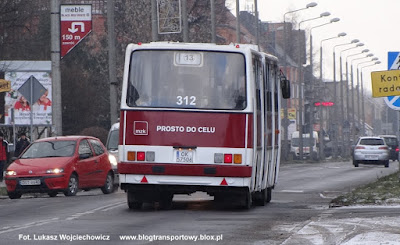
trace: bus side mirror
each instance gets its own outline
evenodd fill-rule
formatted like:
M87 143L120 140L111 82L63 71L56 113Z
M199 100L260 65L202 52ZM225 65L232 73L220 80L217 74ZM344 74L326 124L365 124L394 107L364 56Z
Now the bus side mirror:
M289 99L291 96L290 81L286 79L282 79L281 82L282 95L284 99Z

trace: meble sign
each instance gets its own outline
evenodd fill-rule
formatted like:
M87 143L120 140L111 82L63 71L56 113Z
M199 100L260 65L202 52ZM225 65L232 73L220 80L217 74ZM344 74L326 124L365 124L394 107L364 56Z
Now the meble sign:
M60 21L61 25L60 30L61 38L61 49L60 53L61 59L69 52L92 31L92 10L91 5L61 5L60 14Z
M372 90L372 96L375 97L397 96L399 96L400 94L400 70L389 70L387 71L383 71L371 72Z

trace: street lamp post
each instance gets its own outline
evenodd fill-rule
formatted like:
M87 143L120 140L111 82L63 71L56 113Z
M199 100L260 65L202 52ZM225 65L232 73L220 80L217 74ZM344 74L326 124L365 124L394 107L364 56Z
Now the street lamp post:
M340 21L340 19L338 18L333 18L329 22L319 25L310 28L310 76L310 89L312 98L309 98L310 101L309 106L310 106L309 125L310 141L312 142L314 141L313 136L314 126L313 128L314 120L314 116L312 103L314 99L314 94L313 96L314 89L314 85L313 64L313 47L312 30L326 25L329 24ZM326 12L321 14L322 15L326 16L330 16L330 12ZM320 143L320 151L323 146L321 147L323 144L321 141ZM322 133L322 129L320 124L320 136Z
M358 63L357 66L357 104L358 120L358 124L360 127L361 132L361 136L364 136L365 134L364 128L365 126L365 122L366 121L362 120L361 107L360 88L361 85L361 92L363 92L363 85L360 80L360 71L359 67L360 65L376 61L379 59L375 57L370 60ZM363 95L362 93L361 97Z
M350 65L351 71L350 70L351 88L351 111L352 109L351 118L351 133L353 142L355 142L356 138L356 134L355 115L355 105L354 100L355 102L354 91L354 86L353 65L353 61L361 59L365 59L365 58L373 56L373 54L367 54L369 55L360 58L354 59L350 61ZM369 51L368 49L364 49L361 53L350 55L347 58L354 56L360 55Z
M334 113L333 117L334 131L336 133L336 137L334 137L333 151L333 155L334 159L336 159L338 154L338 138L342 143L343 146L343 135L342 128L338 126L343 124L343 117L344 113L343 104L343 83L340 84L340 99L341 109L340 120L338 116L337 95L337 90L336 69L336 54L335 49L338 47L357 43L360 41L357 39L353 39L350 43L346 43L335 45L333 48L333 63L334 95L334 101L333 99L334 105ZM341 66L341 62L340 65L340 72L342 72Z
M299 119L300 123L299 130L299 139L300 137L299 151L300 159L303 159L303 102L303 82L304 78L302 72L302 67L300 49L301 48L299 48L298 63L299 63L300 79L301 81L299 91ZM307 19L299 22L299 30L298 28L299 34L300 38L301 24L310 21L325 17L330 15L330 13L328 12L324 12L318 17ZM300 47L300 39L299 37L299 47ZM310 137L312 137L312 133L311 131Z
M347 34L343 32L341 34L340 32L337 36L328 38L321 40L320 45L320 80L323 90L323 95L325 91L325 85L323 82L323 54L323 42L334 39L346 36ZM323 119L323 108L320 104L320 136L319 134L320 140L320 155L323 160L324 158L324 147L323 124L324 120Z
M365 117L364 102L364 98L363 81L363 72L362 70L367 67L376 65L381 63L380 61L376 61L375 63L370 65L364 66L361 68L361 88L362 108L363 125L363 131L365 135Z
M346 120L342 120L348 122L344 126L345 128L349 127L349 121L350 117L349 110L349 83L347 73L348 75L347 60L346 63L346 111ZM344 85L343 80L342 61L342 53L349 50L360 47L364 46L364 44L362 43L357 43L356 46L342 50L340 53L340 76L341 86L343 87ZM343 135L344 154L346 157L349 156L350 141L350 137L347 133L347 141L345 145L344 142L344 134ZM342 114L344 117L344 103L342 103L341 108ZM344 95L344 90L343 93ZM342 100L343 102L343 97Z
M288 119L288 101L284 100L283 104L284 114L284 129L283 146L282 150L283 152L282 156L283 156L285 160L287 160L288 152L289 154L288 147L288 124L289 126ZM296 12L317 6L317 3L313 2L307 4L305 8L301 8L296 10L290 11L285 13L283 17L284 21L284 26L283 24L284 32L284 38L283 61L283 65L286 72L287 62L287 56L286 52L287 48L286 33L287 32L286 27L286 16L287 14L291 14Z

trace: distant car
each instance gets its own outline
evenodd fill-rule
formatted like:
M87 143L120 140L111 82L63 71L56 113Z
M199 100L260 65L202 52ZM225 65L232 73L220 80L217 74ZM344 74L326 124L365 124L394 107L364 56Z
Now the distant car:
M8 196L12 199L20 198L23 193L47 193L51 197L55 197L60 191L66 196L72 196L76 195L79 189L88 190L94 188L100 188L105 195L114 192L114 173L109 158L109 154L105 147L98 138L87 136L61 136L41 139L37 140L33 143L17 158L8 166L5 175L5 183L7 188Z
M118 155L119 135L119 122L117 122L112 125L108 134L106 145L106 147L109 153L109 159L112 165L114 173L115 173L115 180L114 180L117 185L119 184L119 176L117 167L118 159Z
M380 135L380 137L384 138L385 141L389 148L390 154L390 160L397 161L395 160L399 160L399 143L398 139L396 135Z
M385 166L385 167L389 167L389 149L385 142L383 138L379 137L364 136L359 138L354 148L353 153L353 166L358 167L360 163L367 164L381 164Z

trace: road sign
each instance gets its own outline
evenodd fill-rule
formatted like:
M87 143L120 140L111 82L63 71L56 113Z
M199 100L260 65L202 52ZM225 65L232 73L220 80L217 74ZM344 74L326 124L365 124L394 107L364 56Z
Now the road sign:
M46 89L32 74L18 90L18 92L22 94L27 100L32 105L45 93L47 89Z
M62 59L68 52L69 52L92 31L92 16L91 5L61 5L60 16L61 29L60 30L61 38L60 36L61 44L61 51L60 55Z
M400 95L400 70L389 70L387 71L383 71L371 72L371 76L372 86L373 97L397 96Z
M163 34L180 33L182 28L181 27L181 1L179 0L166 0L162 1L157 1L157 5L158 27L158 32L159 34Z
M399 70L400 68L400 52L388 52L388 70ZM389 96L384 99L386 104L391 108L395 110L400 110L400 97L398 96Z

